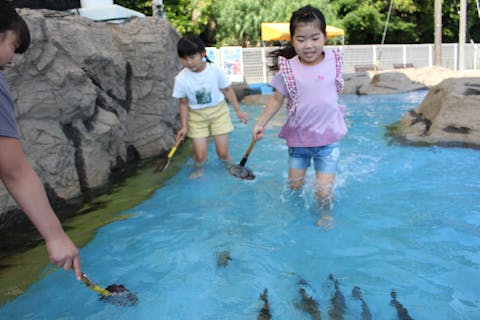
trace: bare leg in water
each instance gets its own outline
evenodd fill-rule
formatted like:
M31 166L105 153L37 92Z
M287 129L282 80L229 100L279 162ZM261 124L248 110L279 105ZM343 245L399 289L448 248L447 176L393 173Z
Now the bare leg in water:
M320 219L316 223L316 225L322 227L326 230L331 230L334 226L333 216L330 213L330 211L334 196L334 192L335 174L327 174L316 172L315 193L319 205L320 215ZM306 171L306 169L295 169L289 168L289 178L290 188L293 190L298 190L303 187Z
M192 139L194 150L194 159L195 163L194 165L194 169L190 175L189 177L193 179L200 177L203 173L203 167L207 159L208 145L208 138L194 138Z
M193 179L202 176L203 172L203 168L205 163L207 159L208 147L208 138L193 138L194 153L195 165L193 172L189 176ZM228 139L228 134L221 134L213 137L215 143L217 156L221 160L227 165L227 169L231 162L231 157L229 152Z
M317 226L322 227L326 230L330 230L335 226L334 219L330 212L331 208L334 198L334 194L335 174L325 174L316 172L315 192L319 206L320 212L320 219L316 223Z

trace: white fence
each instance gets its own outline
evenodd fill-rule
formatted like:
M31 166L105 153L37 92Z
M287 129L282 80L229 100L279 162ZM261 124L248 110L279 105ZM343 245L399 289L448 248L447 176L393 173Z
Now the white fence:
M433 65L434 48L434 44L407 44L403 45L352 45L336 46L342 49L345 58L344 73L351 73L357 70L373 68L377 63L377 59L379 59L378 66L380 70L391 69L402 66L412 66L416 68L429 67ZM222 52L225 52L224 48L219 49L209 48L207 50L208 55L217 63L224 68L227 74L231 77L232 81L236 81L240 78L244 80L248 83L263 83L267 82L271 79L272 73L267 69L270 61L266 55L277 47L258 47L252 48L230 47L237 50L235 55L230 52L229 57L222 57ZM458 70L458 44L442 44L441 53L441 65L452 70ZM477 44L466 44L465 51L465 59L464 68L467 70L476 70L480 69L480 46ZM232 74L232 66L236 67Z

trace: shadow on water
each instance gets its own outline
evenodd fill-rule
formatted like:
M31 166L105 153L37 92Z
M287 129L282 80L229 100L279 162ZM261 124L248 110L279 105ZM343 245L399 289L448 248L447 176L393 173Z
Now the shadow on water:
M170 164L168 169L163 172L153 174L156 164L160 158L140 164L124 173L104 194L94 197L87 203L74 206L66 206L62 208L55 207L56 212L62 221L63 227L79 249L88 244L94 237L98 229L113 222L130 218L134 213L125 214L121 213L137 205L147 199L169 179L177 173L192 153L192 147L190 142L184 144ZM3 230L0 240L0 306L12 300L26 291L32 284L54 271L49 262L48 256L44 241L29 221L25 219L23 223L10 230ZM83 269L87 270L88 266L82 265Z

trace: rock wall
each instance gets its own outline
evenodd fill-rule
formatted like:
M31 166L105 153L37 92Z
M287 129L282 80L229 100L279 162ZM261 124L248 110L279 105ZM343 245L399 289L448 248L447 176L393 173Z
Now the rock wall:
M23 16L30 28L32 40L29 50L23 55L16 55L12 66L4 70L16 105L17 121L24 149L32 165L45 185L51 200L58 199L68 200L81 197L89 191L107 185L112 172L123 167L128 163L162 154L173 145L179 124L176 100L171 97L175 74L182 68L176 53L176 43L179 36L167 20L158 20L153 18L131 19L121 24L114 24L92 21L86 18L57 11L21 9L19 13ZM17 207L1 184L0 184L0 224L6 212Z

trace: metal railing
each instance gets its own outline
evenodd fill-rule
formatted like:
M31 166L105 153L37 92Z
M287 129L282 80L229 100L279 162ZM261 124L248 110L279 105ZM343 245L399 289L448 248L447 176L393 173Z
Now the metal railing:
M332 48L337 47L342 49L345 58L344 73L351 73L360 70L372 69L376 67L380 70L393 69L404 66L408 66L416 68L430 67L433 66L434 44L404 44L402 45L359 45L327 46L327 48ZM269 62L268 53L277 47L256 47L254 48L241 48L241 54L240 56L243 73L243 79L248 83L264 83L269 81L273 75L268 69ZM458 44L453 43L451 44L442 44L441 51L441 66L454 70L458 70ZM466 70L476 70L480 69L480 46L477 44L466 44L465 51L465 61L464 66ZM221 58L214 61L220 65ZM208 50L215 50L213 47Z

